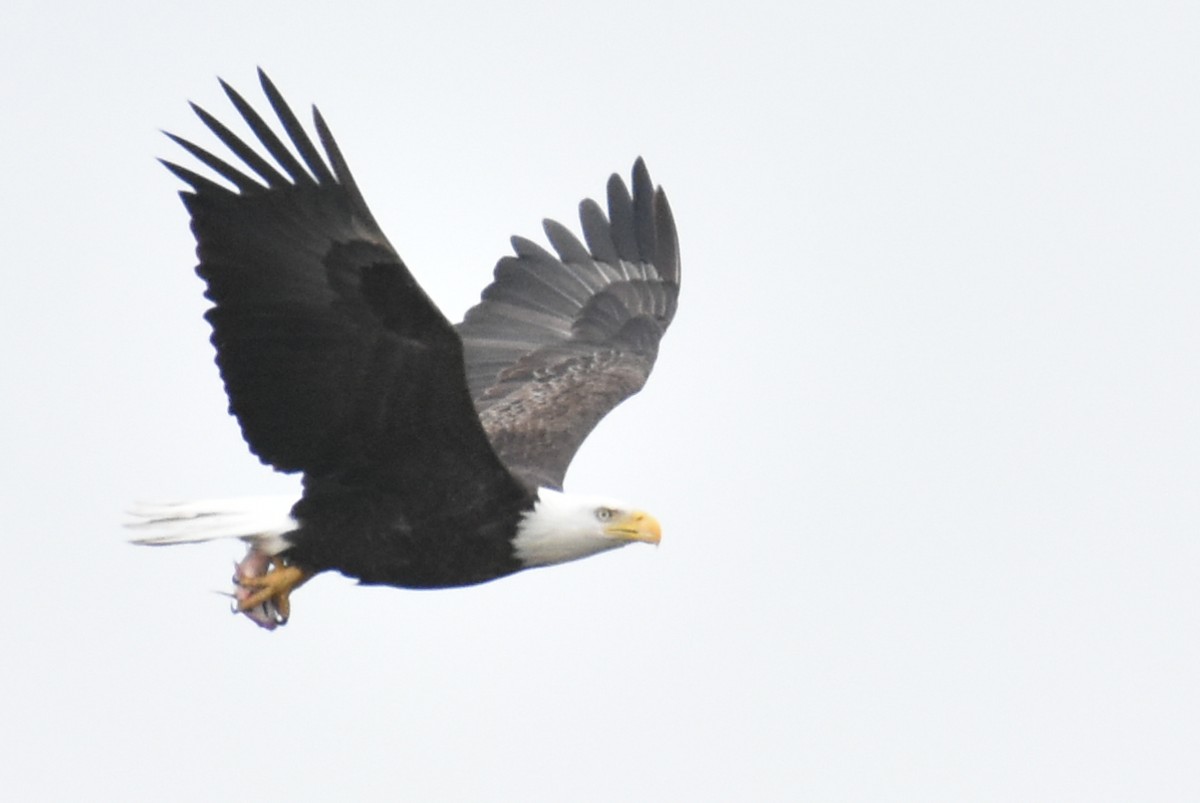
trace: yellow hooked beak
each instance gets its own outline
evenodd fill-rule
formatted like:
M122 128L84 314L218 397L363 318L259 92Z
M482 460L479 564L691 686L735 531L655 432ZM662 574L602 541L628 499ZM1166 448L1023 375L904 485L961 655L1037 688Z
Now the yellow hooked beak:
M634 511L629 513L616 516L604 528L606 534L615 539L631 542L643 542L658 545L661 539L661 527L658 521L651 515L642 511Z

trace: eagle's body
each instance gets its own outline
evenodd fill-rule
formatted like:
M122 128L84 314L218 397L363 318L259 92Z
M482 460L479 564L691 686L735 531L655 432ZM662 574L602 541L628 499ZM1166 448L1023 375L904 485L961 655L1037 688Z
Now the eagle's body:
M303 472L304 495L297 503L258 499L141 507L134 511L142 543L175 543L237 536L251 544L237 572L237 607L268 628L286 620L289 591L314 573L333 569L368 583L420 588L466 585L640 541L658 542L659 527L652 517L619 504L560 493L566 468L581 443L605 413L643 386L675 309L680 276L676 233L666 197L653 187L641 159L634 166L632 196L616 175L608 184L608 215L589 199L579 207L586 246L553 220L544 225L557 256L522 238L512 239L516 255L501 259L480 303L453 326L427 297L377 226L320 114L313 109L323 157L270 81L260 73L261 83L291 145L281 140L240 95L222 85L273 164L201 108L196 113L246 168L238 168L183 139L171 137L237 191L173 163L163 163L191 187L180 194L192 218L201 275L214 306L206 313L231 408L253 453L280 472Z

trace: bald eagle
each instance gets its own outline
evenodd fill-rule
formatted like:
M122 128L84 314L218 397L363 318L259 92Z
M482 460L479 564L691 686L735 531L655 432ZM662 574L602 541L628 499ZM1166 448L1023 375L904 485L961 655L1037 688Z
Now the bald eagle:
M632 193L616 174L607 184L607 214L590 198L579 204L584 243L559 223L547 219L543 228L556 254L518 236L511 240L516 255L500 258L491 281L460 324L452 324L426 295L374 220L320 112L312 110L323 156L273 83L259 70L260 84L289 144L226 82L220 84L258 143L249 144L195 103L192 109L241 165L237 166L179 136L167 136L233 188L168 160L162 163L188 186L180 195L192 221L216 358L232 412L252 453L279 472L303 474L302 498L243 498L135 506L130 512L136 542L153 546L238 537L249 545L234 574L233 608L269 630L287 622L292 591L316 573L334 570L367 584L436 589L482 583L525 569L573 560L635 542L659 543L661 528L652 515L619 502L562 492L564 473L583 440L611 409L642 388L656 359L659 342L675 313L680 281L679 245L670 207L639 157L632 170Z

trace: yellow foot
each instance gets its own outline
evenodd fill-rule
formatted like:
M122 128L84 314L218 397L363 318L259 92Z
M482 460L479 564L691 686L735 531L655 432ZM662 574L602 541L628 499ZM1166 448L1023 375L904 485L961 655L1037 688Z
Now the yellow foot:
M313 573L299 567L272 559L270 570L263 574L246 575L239 572L234 578L237 588L234 595L236 611L246 614L261 625L269 629L286 623L290 614L290 593L309 579Z

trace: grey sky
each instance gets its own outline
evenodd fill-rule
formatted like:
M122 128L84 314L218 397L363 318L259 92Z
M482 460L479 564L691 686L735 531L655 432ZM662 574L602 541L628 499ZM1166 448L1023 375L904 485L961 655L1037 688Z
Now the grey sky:
M1200 534L1200 228L1200 12L1187 3L769 3L441 4L419 12L366 3L43 4L16 0L0 32L6 274L0 329L5 374L1 498L8 569L0 594L0 790L13 800L407 799L428 801L1199 800ZM157 129L209 141L186 100L232 119L216 75L258 102L254 66L264 66L296 110L319 104L380 223L431 296L455 319L474 301L513 233L539 238L544 215L578 228L574 205L641 154L670 197L679 226L685 278L679 312L647 389L605 420L574 462L567 488L628 498L664 522L664 542L454 592L359 589L340 577L319 577L295 595L292 624L270 635L225 612L234 544L145 550L126 545L117 521L128 500L288 492L296 483L265 470L244 448L215 373L179 184L153 157L185 158Z

